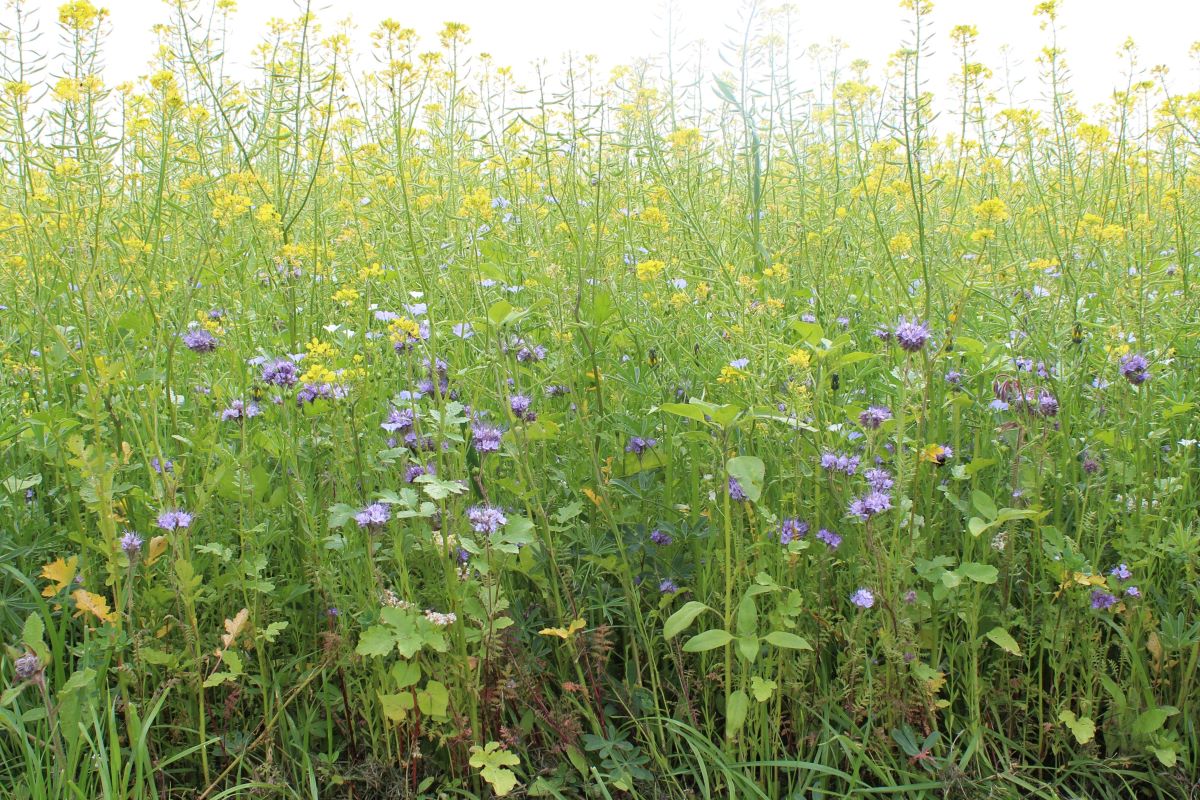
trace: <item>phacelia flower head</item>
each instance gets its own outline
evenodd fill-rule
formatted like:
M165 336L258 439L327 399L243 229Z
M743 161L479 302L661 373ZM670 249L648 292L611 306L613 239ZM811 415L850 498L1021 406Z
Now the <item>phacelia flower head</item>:
M198 327L189 330L182 336L182 340L185 346L190 350L194 352L210 352L216 349L218 345L218 341L207 329Z
M821 528L816 535L816 538L824 543L832 550L836 550L842 542L842 537L838 534L828 529Z
M659 591L663 594L670 594L678 591L678 586L670 579L664 579L659 584Z
M380 427L391 434L398 431L405 432L412 428L414 420L414 412L411 408L400 409L392 407L390 410L387 417Z
M356 522L360 528L378 529L385 525L391 518L390 510L387 505L380 503L372 503L353 516Z
M131 560L137 557L140 553L143 544L143 540L135 531L126 530L122 536L119 543L120 548Z
M261 378L265 383L282 387L290 387L295 385L299 378L299 368L295 362L287 358L279 358L263 363L261 369Z
M728 488L730 499L740 502L747 500L747 496L739 482L734 477L730 476L728 480Z
M650 541L659 546L669 546L673 541L671 535L659 529L654 529L649 536Z
M885 422L892 418L892 413L889 408L878 406L870 406L859 415L859 422L864 428L873 429L877 429Z
M1145 356L1141 354L1127 354L1121 358L1119 368L1122 375L1133 385L1140 385L1151 377L1148 371L1148 362Z
M233 400L228 407L221 412L220 417L222 421L238 421L255 417L261 414L261 409L256 403L252 402L247 403L241 400Z
M634 454L640 456L647 450L652 448L657 444L657 440L652 438L647 438L635 436L630 439L625 448L625 452Z
M15 659L14 666L14 671L17 679L23 681L34 680L40 676L43 668L43 666L38 656L33 653L27 653Z
M498 427L479 422L472 426L472 445L477 452L481 454L499 451L503 431Z
M467 509L467 518L473 530L478 533L492 534L496 532L507 523L507 519L501 510L487 505L479 505Z
M526 422L531 422L536 420L537 416L535 412L531 410L532 400L529 396L519 394L511 397L509 401L510 409L515 417Z
M781 525L779 537L780 544L785 546L789 544L794 540L802 538L808 533L810 527L808 522L795 518L785 518Z
M1116 596L1108 592L1096 588L1091 594L1091 607L1095 610L1107 610L1116 604L1118 600Z
M931 330L928 325L915 318L911 321L902 316L893 332L900 347L907 352L917 352L924 348L931 334Z
M856 474L860 461L859 457L831 451L822 453L819 464L823 470L841 472L847 475L852 475Z
M1129 580L1133 576L1126 563L1121 563L1112 569L1109 574L1121 580Z
M891 495L885 492L873 490L865 495L852 501L849 506L849 513L863 521L867 520L876 515L884 512L892 508Z
M891 474L887 470L880 468L872 468L865 471L864 476L868 484L874 491L883 492L891 489L894 484L894 480Z
M873 592L867 588L859 588L851 595L850 599L853 604L861 608L866 609L873 607L875 600Z
M165 510L158 515L156 522L157 526L163 530L170 531L188 528L193 520L193 515L183 510L175 509L173 510Z

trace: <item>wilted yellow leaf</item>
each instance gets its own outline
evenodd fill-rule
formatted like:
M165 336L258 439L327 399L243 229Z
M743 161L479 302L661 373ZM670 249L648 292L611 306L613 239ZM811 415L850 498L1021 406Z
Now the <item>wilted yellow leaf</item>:
M582 491L595 506L599 507L603 501L601 497L589 487L583 487Z
M227 649L231 647L239 634L245 626L248 620L249 614L248 609L244 608L237 613L233 619L226 619L224 625L226 632L222 637L223 648Z
M72 593L72 598L75 602L77 607L76 618L89 613L102 622L110 622L116 618L116 614L109 609L107 599L103 596L80 589Z
M73 580L77 571L78 557L73 556L65 561L62 557L42 567L41 576L52 583L45 587L42 592L43 597L53 597L69 585Z
M586 624L585 620L581 618L576 618L570 622L567 628L556 627L554 628L545 628L539 631L539 635L556 636L565 640L570 638L576 633L584 628Z
M143 563L146 567L151 565L167 550L167 537L159 535L152 538L149 543L147 554Z

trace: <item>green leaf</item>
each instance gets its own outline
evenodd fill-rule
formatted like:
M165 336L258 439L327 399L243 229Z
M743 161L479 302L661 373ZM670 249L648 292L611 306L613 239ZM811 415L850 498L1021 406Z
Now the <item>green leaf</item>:
M395 636L387 627L380 625L373 625L360 636L355 652L362 656L386 656L395 648L396 642Z
M813 651L813 649L810 643L805 639L793 633L782 631L772 631L764 637L766 641L774 646L789 649Z
M757 629L757 612L753 593L746 592L739 603L736 612L736 631L739 636L751 636Z
M978 583L989 584L995 584L998 578L998 570L995 566L974 562L965 562L956 570L960 575Z
M447 716L449 697L448 689L443 683L433 680L429 680L423 691L418 693L418 707L425 716L442 719Z
M389 720L393 722L403 721L416 703L411 692L401 692L392 694L379 693L379 697L384 715Z
M703 652L727 645L734 637L725 630L717 629L710 629L694 636L685 643L682 649L686 652Z
M699 601L689 601L669 617L663 625L663 638L668 640L674 637L690 626L699 614L710 608Z
M744 690L736 690L729 697L726 704L726 727L725 732L726 738L731 738L744 726L749 704L749 698Z
M226 682L235 680L237 676L231 672L220 671L210 675L203 683L203 688L210 688L221 685Z
M1021 651L1017 642L1005 628L998 626L991 629L985 634L987 638L1007 652L1017 656L1022 656Z
M22 633L22 641L42 662L43 668L50 663L50 653L44 642L44 623L40 614L32 611L25 621Z
M91 668L86 668L75 672L71 676L59 691L59 695L65 695L91 687L97 675L96 670Z
M765 702L769 699L777 688L777 682L764 679L759 676L752 676L751 681L751 691L756 701L760 703Z
M997 508L992 498L985 493L979 490L973 490L971 496L974 507L989 520L994 520L997 516Z
M1072 711L1064 709L1059 715L1059 721L1064 723L1072 732L1080 745L1086 744L1094 738L1096 727L1094 721L1088 717L1076 718L1076 716Z
M1137 717L1132 726L1133 735L1146 736L1156 731L1162 727L1170 716L1179 713L1175 707L1169 706L1161 706L1144 712Z
M757 657L760 645L758 637L754 636L741 636L736 639L736 645L738 652L742 658L751 663L755 661Z
M741 487L745 495L752 501L757 502L761 495L763 481L765 473L765 465L760 458L752 456L740 456L729 459L726 463L727 474L736 480Z
M659 410L664 412L694 420L706 424L709 422L704 411L695 404L689 403L668 403L659 406Z
M421 674L421 670L419 662L400 660L389 670L397 688L407 688L414 685L420 680Z
M978 517L971 517L968 522L968 529L972 536L978 537L990 528L990 524Z
M486 747L472 746L470 750L469 766L480 770L480 774L491 786L494 793L498 796L506 796L517 784L515 773L505 767L520 765L519 757L502 748L499 742L487 742Z

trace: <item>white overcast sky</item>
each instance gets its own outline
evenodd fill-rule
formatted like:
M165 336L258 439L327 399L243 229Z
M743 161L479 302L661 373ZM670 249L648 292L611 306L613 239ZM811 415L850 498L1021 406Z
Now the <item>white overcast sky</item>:
M336 21L349 17L355 22L358 50L367 50L367 34L381 20L389 17L417 30L432 49L441 23L451 20L469 24L474 49L491 53L498 63L513 66L520 78L535 59L545 59L553 66L565 52L598 55L604 67L663 52L663 0L363 0L315 0L314 8L328 31ZM1116 53L1128 35L1139 45L1143 67L1167 64L1175 90L1200 89L1200 71L1188 48L1200 37L1200 0L1064 0L1060 22L1060 46L1066 48L1077 96L1085 108L1104 100L1123 80L1123 63ZM1003 60L1000 49L1006 44L1019 73L1031 79L1036 73L1035 57L1046 39L1031 11L1037 0L934 0L935 61L929 70L935 91L944 92L954 66L947 33L954 24L974 24L980 31L980 58L999 73ZM835 36L849 44L848 57L864 57L877 67L897 48L907 32L897 0L794 0L802 43L826 43ZM168 18L170 7L159 0L92 0L110 10L111 34L106 52L106 79L110 84L144 75L151 50L150 25ZM292 0L240 0L228 49L233 75L248 65L248 53L261 35L267 18L296 16L299 6ZM714 46L729 36L727 25L736 23L742 0L678 0L684 41L700 39ZM56 1L49 0L36 11L44 32L56 31ZM0 13L7 20L12 14L5 2ZM53 37L43 37L43 51Z

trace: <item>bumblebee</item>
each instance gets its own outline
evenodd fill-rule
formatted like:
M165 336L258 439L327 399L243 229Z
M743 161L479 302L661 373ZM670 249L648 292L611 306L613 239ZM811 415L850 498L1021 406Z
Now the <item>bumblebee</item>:
M934 443L927 446L921 453L921 459L939 466L944 466L954 453L950 447Z
M831 391L835 392L839 390L840 386L840 378L838 373L832 373L830 380L830 385Z
M659 362L659 357L656 348L651 347L648 351L648 365L653 368L658 366Z
M1073 345L1081 345L1084 335L1081 323L1077 321L1073 326L1071 338Z

